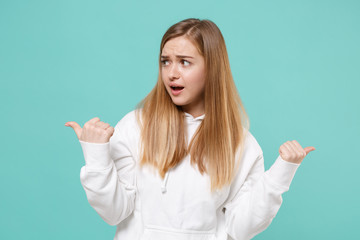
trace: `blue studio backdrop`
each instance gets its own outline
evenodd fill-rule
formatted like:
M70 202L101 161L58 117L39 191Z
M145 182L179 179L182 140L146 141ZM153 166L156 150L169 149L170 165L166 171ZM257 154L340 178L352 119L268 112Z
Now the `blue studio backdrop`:
M0 239L113 239L116 227L107 225L89 205L79 179L80 169L84 164L81 147L72 129L63 126L66 121L76 121L81 124L96 116L113 126L141 100L146 96L155 84L158 74L158 57L161 38L169 26L181 20L192 17L211 20L217 24L224 36L236 85L250 118L250 130L263 149L266 169L275 161L280 145L286 141L297 139L302 146L313 146L317 149L308 155L298 170L289 191L283 195L283 204L271 225L254 239L358 239L360 192L358 174L359 170L360 104L358 90L360 86L360 1L313 0L293 1L284 0L228 1L201 0L165 1L139 1L31 0L0 0L0 54L1 108Z

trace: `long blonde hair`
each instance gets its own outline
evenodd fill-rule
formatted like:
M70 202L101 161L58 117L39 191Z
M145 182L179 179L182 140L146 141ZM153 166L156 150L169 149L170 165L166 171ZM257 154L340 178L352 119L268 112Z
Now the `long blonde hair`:
M238 160L234 156L241 156L244 140L244 132L249 126L249 121L232 77L229 61L224 39L219 29L212 21L190 18L179 22L170 27L163 36L160 47L159 64L159 74L157 83L150 93L136 106L141 112L141 121L138 113L138 120L141 125L141 139L142 147L140 165L149 164L157 169L162 178L169 169L176 166L186 156L190 154L192 164L197 166L201 174L208 173L211 183L211 190L219 189L230 183L236 173ZM205 116L193 137L188 148L184 116L181 106L176 106L167 92L161 77L161 53L166 41L181 36L185 36L196 46L200 54L204 57L205 63L206 78L204 99L205 107ZM235 154L240 148L240 155Z

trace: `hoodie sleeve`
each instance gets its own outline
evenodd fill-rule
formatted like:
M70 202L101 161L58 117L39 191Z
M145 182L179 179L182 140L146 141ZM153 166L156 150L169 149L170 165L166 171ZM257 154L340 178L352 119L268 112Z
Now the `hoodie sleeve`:
M250 239L266 229L270 224L277 213L282 203L282 194L288 190L299 164L291 163L284 160L279 155L275 162L268 171L264 172L264 161L263 154L260 147L250 133L251 142L249 147L253 149L245 149L239 172L235 178L230 189L230 198L224 206L226 228L227 234L236 240L241 240Z
M106 222L111 225L116 225L129 216L134 209L136 190L135 185L135 162L133 156L132 146L134 138L133 136L135 129L129 123L129 115L127 115L116 125L114 133L109 142L100 144L80 141L82 147L86 165L82 167L80 173L80 180L90 204L103 219Z

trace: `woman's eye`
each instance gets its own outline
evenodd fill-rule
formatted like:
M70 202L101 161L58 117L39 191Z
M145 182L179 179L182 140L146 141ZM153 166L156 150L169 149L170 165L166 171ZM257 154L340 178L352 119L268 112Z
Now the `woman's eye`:
M180 62L185 66L189 66L190 64L190 62L186 60L181 60ZM169 65L168 60L161 60L161 64L164 66Z
M182 60L182 62L183 62L185 66L189 66L190 64L191 63L186 60Z
M162 65L167 65L168 60L163 60L161 61Z

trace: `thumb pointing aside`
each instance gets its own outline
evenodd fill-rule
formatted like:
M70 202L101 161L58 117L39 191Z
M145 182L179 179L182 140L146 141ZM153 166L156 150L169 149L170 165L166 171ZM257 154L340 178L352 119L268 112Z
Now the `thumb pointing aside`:
M316 150L315 149L314 147L305 147L304 150L306 152L306 156L309 152Z
M82 132L82 129L80 125L77 123L73 121L71 121L66 123L65 122L65 126L67 126L73 128L73 129L75 132L79 140Z

